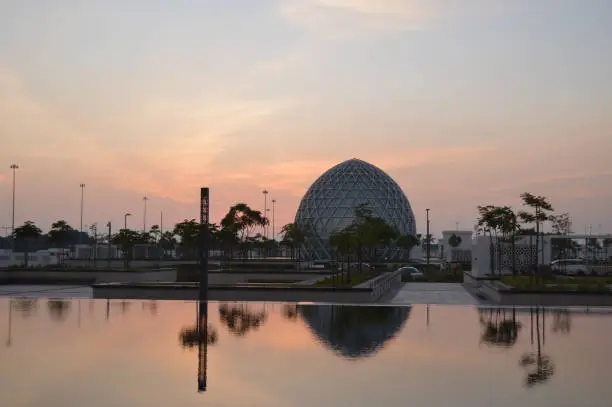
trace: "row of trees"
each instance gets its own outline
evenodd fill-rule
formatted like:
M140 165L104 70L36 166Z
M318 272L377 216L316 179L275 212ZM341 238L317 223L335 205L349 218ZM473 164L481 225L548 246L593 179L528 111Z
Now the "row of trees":
M515 276L518 271L516 261L516 242L521 236L530 235L535 235L535 247L533 254L531 271L533 276L537 279L537 272L542 235L540 231L542 226L545 222L553 222L553 228L557 229L560 234L570 234L571 224L568 214L553 215L553 206L546 197L538 196L526 192L520 195L525 209L516 212L509 206L498 206L492 205L478 206L479 217L477 223L477 230L490 238L490 268L493 272L497 271L501 272L501 265L502 247L507 244L511 244L512 271Z
M281 240L268 239L257 231L269 225L269 220L259 211L244 203L238 203L230 208L219 224L210 223L207 231L208 247L222 252L225 259L232 260L237 253L244 261L258 251L261 257L275 252L282 246L289 248L292 259L299 260L301 248L308 233L293 222L281 227ZM330 243L337 252L341 261L348 262L352 259L360 263L365 259L376 261L382 251L391 245L408 251L420 243L420 236L400 236L397 231L381 218L373 216L372 210L363 204L355 208L355 221L345 228L333 234L330 239ZM110 243L118 246L124 254L124 259L127 267L133 256L134 248L138 245L153 245L158 248L160 257L165 257L168 252L176 250L182 259L196 259L200 245L201 225L194 219L185 219L170 230L162 231L159 225L154 225L147 231L137 231L129 229L122 229L111 235L99 233L95 224L90 227L91 235L79 237L78 242L101 245ZM53 223L51 230L45 236L34 222L28 221L14 230L13 237L16 241L21 242L25 255L24 262L27 267L27 254L37 241L44 237L51 248L67 248L75 242L75 236L80 234L63 219Z
M520 195L524 209L515 212L510 206L498 206L492 205L478 206L479 215L476 227L476 231L490 237L490 269L494 272L501 272L503 246L511 245L512 264L511 268L514 275L519 271L516 262L516 243L521 237L529 236L532 250L532 256L530 268L532 277L538 279L541 260L539 255L542 250L544 233L542 231L545 224L550 223L552 234L558 236L552 239L551 244L557 258L562 258L576 248L576 244L569 236L572 232L572 222L568 213L554 214L554 208L547 197L534 195L527 192ZM587 239L587 247L594 247L599 245L596 239ZM604 239L603 246L612 245L612 239Z
M33 221L28 221L14 230L12 237L24 252L24 264L28 266L28 254L32 249L49 248L67 248L75 243L102 244L110 243L118 246L122 250L127 267L132 257L134 248L138 245L154 245L159 248L161 258L171 251L177 250L183 259L196 259L200 245L201 225L194 219L186 219L169 230L163 232L159 225L154 225L147 231L137 231L129 229L122 229L111 235L99 233L95 224L90 227L91 235L79 236L79 240L74 237L81 234L64 220L54 222L50 231L46 235ZM281 230L282 239L279 243L274 239L268 239L256 231L268 225L270 221L261 212L253 209L244 203L238 203L231 207L218 225L214 223L209 225L207 233L209 248L222 251L227 259L232 259L237 251L245 261L257 250L263 255L277 249L279 244L290 248L294 254L303 242L304 236L301 230L294 224L285 225Z
M336 250L340 264L347 264L346 280L350 282L350 262L356 261L360 272L363 260L379 261L381 254L394 247L405 250L408 254L411 249L420 244L420 236L402 235L382 218L374 216L372 210L364 204L356 206L354 220L343 229L331 234L330 239L330 245Z

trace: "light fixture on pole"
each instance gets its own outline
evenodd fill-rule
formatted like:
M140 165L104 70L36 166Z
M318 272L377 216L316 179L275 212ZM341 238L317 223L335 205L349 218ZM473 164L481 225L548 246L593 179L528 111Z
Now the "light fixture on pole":
M427 223L426 228L426 262L429 269L430 261L430 224L429 213L430 209L428 207L426 210L426 219Z
M13 173L12 194L12 216L11 231L11 235L15 234L14 233L15 225L15 204L16 174L16 170L20 168L17 164L13 164L9 166L12 169Z
M82 236L83 230L83 223L84 203L84 192L85 184L83 183L80 184L81 191L81 195L80 212L80 232ZM78 238L81 239L81 238L82 237Z
M275 240L275 207L276 199L272 199L272 239Z
M124 216L124 229L127 230L127 217L131 216L131 213L125 213Z
M146 196L144 196L143 199L144 204L143 219L143 233L146 232L146 227L147 209L147 201L150 199Z
M264 195L264 208L263 215L265 219L267 216L267 196L269 192L268 191L264 189L262 192ZM267 238L267 229L265 223L263 226L263 232L264 238Z

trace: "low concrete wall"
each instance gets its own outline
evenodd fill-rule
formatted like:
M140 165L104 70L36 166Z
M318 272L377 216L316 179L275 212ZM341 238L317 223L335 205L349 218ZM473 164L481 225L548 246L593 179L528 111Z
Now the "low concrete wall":
M502 283L490 281L485 283L479 288L479 292L485 296L490 301L498 305L517 306L612 306L612 292L608 293L561 292L550 292L546 291L538 292L532 292L507 289Z
M284 271L268 273L258 272L246 272L232 271L230 272L208 272L209 284L214 285L228 285L248 282L250 280L272 281L281 280L298 280L303 281L329 277L329 272L288 272Z
M372 290L368 288L337 288L296 286L286 287L219 286L214 287L210 286L208 292L208 299L214 301L261 301L286 302L371 303ZM137 284L102 284L93 286L93 298L171 300L194 301L199 299L199 288L197 284L166 284L155 285Z
M402 279L402 273L398 270L391 272L385 273L365 282L353 287L359 289L368 288L371 290L370 301L376 301L383 297L388 291L402 284L401 277Z
M10 282L11 280L22 281L32 280L40 283L48 280L50 282L56 281L69 282L70 280L81 281L95 281L96 283L113 282L172 282L176 281L176 270L172 269L160 269L162 270L140 271L99 271L65 270L58 271L50 270L8 270L0 271L0 282L5 281Z

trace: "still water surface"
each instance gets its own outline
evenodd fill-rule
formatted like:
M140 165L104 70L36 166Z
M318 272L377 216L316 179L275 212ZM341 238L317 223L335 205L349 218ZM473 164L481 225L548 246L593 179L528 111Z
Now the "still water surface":
M198 332L198 304L190 302L140 301L115 301L80 299L0 298L0 407L145 406L353 406L468 406L472 407L489 406L560 406L609 407L612 403L612 386L609 373L612 365L612 313L575 313L562 310L522 309L481 309L465 306L441 306L383 307L210 302L207 306L207 332ZM206 392L198 392L199 382L206 385Z

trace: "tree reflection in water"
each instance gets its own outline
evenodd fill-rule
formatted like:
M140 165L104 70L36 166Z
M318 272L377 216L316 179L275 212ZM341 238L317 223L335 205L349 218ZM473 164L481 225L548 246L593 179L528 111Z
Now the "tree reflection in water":
M24 319L29 317L35 314L38 308L38 299L19 298L15 298L17 299L11 300L15 311L19 312Z
M258 329L265 321L267 317L267 313L264 310L255 312L251 310L247 304L231 304L224 303L219 306L219 314L221 322L233 334L237 336L243 336L250 331Z
M558 333L569 334L571 331L571 315L568 309L555 309L552 310L553 320L553 326L552 328L553 332Z
M297 305L298 304L284 304L282 310L282 314L284 318L290 321L297 321L299 316Z
M481 337L481 342L491 346L510 348L517 343L519 333L522 327L521 323L516 320L516 309L513 308L509 314L505 308L495 308L482 309L478 309L480 323L484 328Z
M347 359L357 359L373 355L381 349L394 337L398 334L409 317L411 307L384 306L355 306L333 305L297 305L298 310L302 317L318 340L335 353Z
M195 326L184 328L181 331L179 335L179 340L182 347L189 349L198 347L200 344L205 343L209 345L213 345L217 343L218 339L218 333L216 329L210 324L207 325L207 330L200 330L196 324Z
M158 312L158 304L156 300L150 300L148 301L144 301L142 304L142 309L146 311L147 309L153 316L157 316Z
M67 317L71 308L71 302L66 300L58 299L49 299L47 303L48 311L51 320L59 322L63 322Z
M526 369L527 373L525 380L525 386L530 387L547 382L555 374L555 366L550 356L543 353L543 347L545 331L545 310L539 307L530 309L531 332L532 347L533 347L534 329L534 313L535 315L535 336L536 348L534 351L526 353L522 356L519 362L520 366Z

